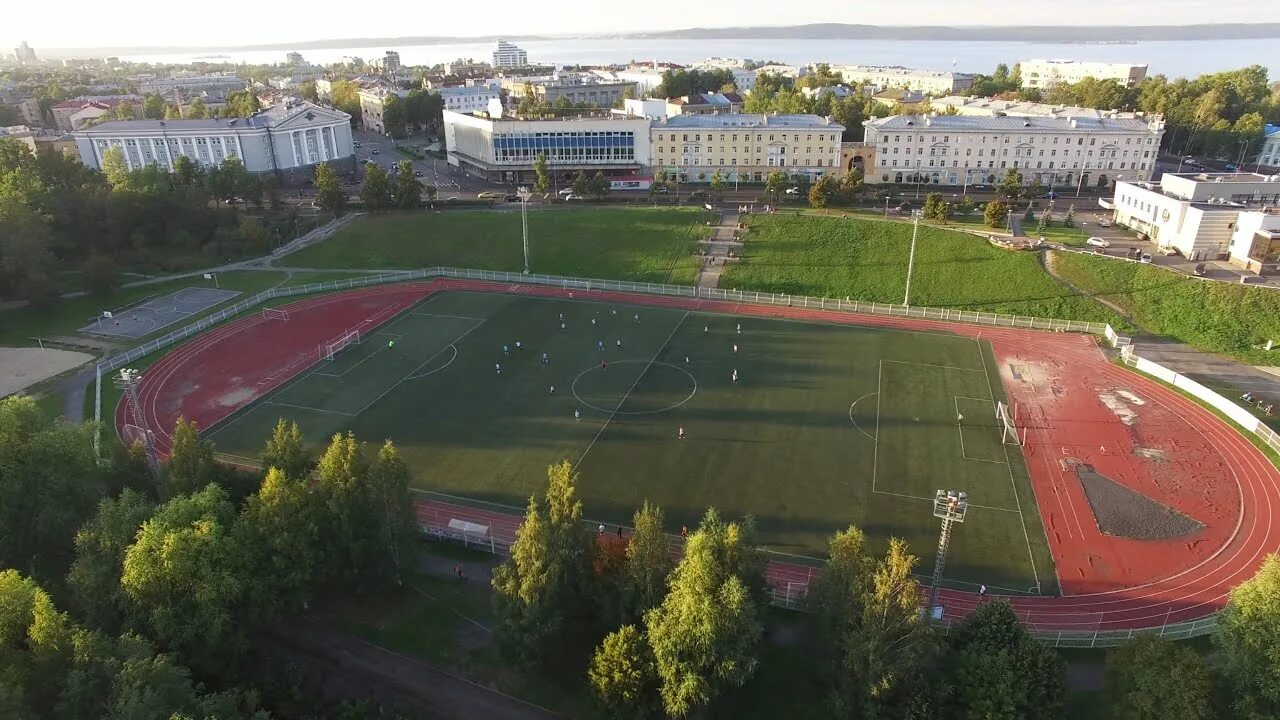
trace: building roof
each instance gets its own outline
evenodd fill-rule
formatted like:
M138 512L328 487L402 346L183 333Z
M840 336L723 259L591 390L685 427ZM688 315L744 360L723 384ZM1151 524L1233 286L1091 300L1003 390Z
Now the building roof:
M969 97L952 95L931 100L934 109L941 110L950 107L972 111L976 110L986 112L992 115L1004 114L1014 116L1021 116L1117 118L1130 118L1139 117L1137 113L1112 110L1101 110L1090 108L1020 101L1003 100L998 98Z
M843 130L844 126L822 117L810 114L782 115L750 114L737 114L703 115L679 115L668 118L654 127L658 128L665 127L673 129L686 128L755 128L836 129Z
M75 133L86 135L110 135L133 132L160 131L164 130L173 132L218 130L223 131L248 128L276 128L281 127L300 117L308 121L316 120L325 121L350 120L350 116L343 112L302 101L281 103L262 110L247 118L147 120L119 120L106 122Z
M1125 133L1146 132L1151 128L1147 119L1074 118L1060 117L996 117L953 115L897 115L888 117L868 120L863 125L876 130L905 130L926 129L965 131L1021 132L1061 132L1072 128L1102 133Z
M1264 137L1270 137L1280 135L1280 125L1266 124L1264 128Z

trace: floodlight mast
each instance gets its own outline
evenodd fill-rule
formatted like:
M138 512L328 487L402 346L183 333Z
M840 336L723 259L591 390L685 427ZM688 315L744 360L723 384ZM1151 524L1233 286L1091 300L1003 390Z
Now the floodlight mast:
M937 490L933 505L933 515L941 520L938 548L926 612L931 616L936 605L949 548L950 537L953 523L964 523L968 506L967 492Z
M524 274L530 274L529 244L527 220L527 203L531 195L531 191L526 187L522 186L517 189L517 194L521 202L522 235L523 239L524 267Z
M141 376L140 371L129 368L123 368L115 379L115 384L117 388L121 389L127 401L134 420L142 430L142 437L148 465L154 478L159 479L159 465L153 440L151 433L146 427L138 392Z

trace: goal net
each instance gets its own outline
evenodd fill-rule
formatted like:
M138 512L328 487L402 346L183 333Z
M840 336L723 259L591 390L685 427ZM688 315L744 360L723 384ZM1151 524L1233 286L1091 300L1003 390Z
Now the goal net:
M351 331L332 341L321 345L319 349L319 356L323 359L328 360L332 360L336 354L347 347L361 342L361 336L359 331Z
M996 406L996 418L1001 428L1002 438L1002 442L1021 445L1022 441L1019 437L1018 430L1015 424L1013 416L1008 405L1002 401L997 401Z
M287 321L289 319L289 315L287 311L283 309L271 308L263 309L263 315L264 319L270 320L274 319Z

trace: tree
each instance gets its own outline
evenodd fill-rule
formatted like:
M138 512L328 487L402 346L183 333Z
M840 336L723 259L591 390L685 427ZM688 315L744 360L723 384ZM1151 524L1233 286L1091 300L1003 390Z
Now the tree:
M1030 203L1023 214L1023 222L1030 222L1035 221L1037 217L1033 209Z
M955 205L954 209L956 213L963 216L967 216L971 215L976 211L977 207L976 203L972 200L966 197L957 204Z
M166 646L182 652L191 661L212 668L234 661L227 653L244 630L235 613L247 590L242 566L245 549L234 535L235 509L224 490L214 483L193 494L176 497L160 507L151 519L146 521L124 556L121 586L127 598L131 625Z
M713 197L718 198L722 195L726 188L726 181L718 169L712 175L709 186Z
M1067 228L1075 228L1074 211L1074 205L1071 205L1063 219L1063 226Z
M120 146L113 146L102 153L101 169L109 184L113 190L123 190L128 188L130 179L128 167L125 161L123 150Z
M533 169L535 174L535 179L533 187L533 192L539 194L545 194L550 189L550 181L547 163L547 157L545 152L539 152L535 158L533 165Z
M1062 716L1066 693L1065 663L1053 650L1031 638L1019 622L1010 605L1004 602L985 602L953 629L943 663L942 681L946 689L943 701L952 717L1021 718L1028 720L1051 720Z
M1280 646L1280 555L1268 555L1255 577L1232 590L1228 604L1220 614L1215 644L1222 658L1223 673L1233 692L1233 704L1239 717L1245 720L1259 720L1280 715L1280 656L1275 652Z
M184 114L186 119L209 119L209 112L202 98L197 97L189 103Z
M396 208L406 210L417 209L422 205L423 185L414 174L412 162L408 160L401 160L397 166L397 170L392 189L393 203Z
M660 681L660 693L665 713L678 719L703 712L729 687L740 687L753 675L757 665L755 651L764 629L760 617L763 610L751 593L753 580L741 575L755 561L747 559L757 551L748 544L751 529L722 521L713 508L704 517L697 531L687 539L684 555L670 577L669 592L661 605L645 614L645 623Z
M266 198L269 210L273 214L279 213L281 208L280 185L280 181L276 175L272 173L263 176L261 185L263 194Z
M249 598L259 619L268 619L280 610L296 611L305 609L312 595L312 589L321 572L322 522L322 508L311 491L306 475L292 475L276 466L270 466L259 490L248 498L241 514L239 526L245 548L257 553L250 565L259 577L255 585L261 590Z
M134 490L126 489L116 498L106 498L99 503L97 513L75 534L75 558L67 577L67 585L72 591L71 597L79 616L95 627L115 630L121 626L124 597L120 582L124 557L143 523L153 515L155 506L151 499Z
M1015 169L1009 168L994 189L997 193L1010 201L1021 197L1024 191L1023 179L1021 174Z
M326 526L324 530L328 551L325 561L326 577L341 583L352 583L364 577L367 570L365 563L370 554L370 525L371 515L367 487L368 464L353 434L334 434L329 445L318 461L316 471L316 493L325 506Z
M387 94L383 100L383 125L392 138L401 139L406 136L407 110L405 104L400 97L394 94Z
M839 195L839 190L837 181L831 176L827 175L823 175L810 189L808 193L808 198L810 206L816 208L824 208Z
M280 418L274 428L272 436L267 442L261 461L262 467L267 469L278 468L289 478L301 480L309 477L313 462L305 448L303 439L297 421L290 423Z
M594 197L601 200L608 196L610 189L610 182L599 170L588 182L587 190Z
M365 177L360 196L366 210L375 212L392 208L392 187L386 172L382 167L374 164L365 165Z
M412 570L417 537L417 525L413 502L409 492L410 472L392 442L388 439L380 449L370 468L369 475L369 498L374 518L372 525L376 533L377 541L373 557L381 566L380 576L395 581L396 586L403 585L402 572L406 569Z
M298 86L298 93L300 97L311 102L319 102L316 84L314 81L307 81Z
M656 695L657 677L651 652L642 632L635 625L626 625L607 636L592 657L588 672L588 680L597 701L608 717L618 720L644 720L653 716L657 709Z
M202 169L188 157L184 155L179 155L174 159L173 166L174 170L173 175L176 184L186 187L193 186L200 183L202 179Z
M158 120L164 119L165 115L166 104L163 98L157 94L150 94L145 97L143 107L143 114L144 118Z
M861 169L855 168L841 176L839 187L839 195L842 202L848 204L852 204L855 200L857 195L863 188L864 177Z
M132 120L137 118L137 111L133 103L128 101L122 101L115 107L113 114L116 119L121 120Z
M785 174L780 171L772 171L767 175L765 185L765 191L772 201L776 203L786 188L787 179Z
M314 186L316 190L316 202L323 209L336 217L341 216L345 210L346 196L337 173L326 163L321 163L315 169Z
M72 626L66 615L58 611L49 595L35 582L14 570L2 570L0 574L0 647L5 649L0 655L0 707L7 717L41 717L35 711L43 711L54 703L58 694L61 676L65 674L70 661L69 655Z
M1004 200L996 199L985 204L984 215L985 224L991 228L998 228L1005 224L1005 221L1008 215L1008 207Z
M926 219L932 220L941 221L943 212L942 207L944 204L941 194L936 192L927 193L922 209L923 215Z
M524 522L519 529L508 559L493 572L494 606L498 622L496 633L501 643L526 662L549 662L557 653L551 651L565 644L570 621L585 604L594 546L582 523L582 506L576 495L577 477L568 461L548 467L548 485L543 502L531 495Z
M1202 657L1192 648L1177 644L1157 635L1143 634L1127 644L1109 652L1107 658L1108 695L1112 698L1112 716L1118 720L1207 720L1215 716L1211 704L1213 685L1210 670Z
M575 175L571 186L572 192L580 197L585 197L588 192L588 181L584 172L580 170Z
M1051 222L1051 213L1046 212L1041 214L1038 221L1036 231L1037 236L1043 237Z
M82 267L82 271L86 290L92 295L105 296L113 294L120 287L120 268L110 256L98 253L94 253L87 259Z
M661 603L666 587L666 579L672 568L668 539L663 530L664 514L659 506L651 504L646 500L633 516L633 532L626 547L627 567L624 585L623 618L641 620L645 612Z
M177 422L173 433L172 446L164 471L165 482L169 493L173 495L189 494L200 490L217 479L217 466L213 456L213 448L211 444L199 438L199 432L195 423L180 417Z
M180 109L175 105L171 104L167 104L164 111L164 120L182 119L182 114Z
M229 93L226 97L226 103L222 110L222 117L241 118L247 118L258 112L261 106L256 94L251 90L247 89Z

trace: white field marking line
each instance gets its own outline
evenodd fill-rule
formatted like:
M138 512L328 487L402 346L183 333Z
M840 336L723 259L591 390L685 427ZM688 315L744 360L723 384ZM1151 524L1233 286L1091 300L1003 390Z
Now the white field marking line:
M483 325L486 321L482 320L453 340L449 344L433 354L403 377L354 413L354 416L358 416L424 367L449 348Z
M902 361L889 359L885 359L880 361L907 365L911 365L941 369L962 371L975 372L985 372L985 369L977 369L954 366L915 362L911 361Z
M435 500L443 504L450 504L459 507L483 511L477 508L470 507L467 503L475 503L488 505L517 513L521 518L528 508L521 508L517 506L449 494L431 490L410 487L409 492L423 495L433 499L438 498L443 498L447 500ZM457 501L452 503L448 501Z
M415 312L410 312L405 315L432 317L436 317L475 321L483 320L483 318L447 314Z
M269 400L262 401L262 405L271 405L296 409L320 413L349 416L353 414L345 412L325 409L307 406L280 402Z
M1005 464L1003 461L969 457L965 451L963 439L963 425L960 421L961 414L958 403L959 399L963 399L988 403L992 401L986 399L972 398L964 396L954 396L957 420L956 426L958 431L961 453L962 458L966 460L999 464Z
M934 502L935 498L885 491L873 490L877 494L929 502ZM1017 513L1021 514L1019 510L991 506L981 505L970 502L968 507L972 507L1001 512Z
M340 378L344 377L365 362L387 349L390 346L379 343L375 349L359 361L337 374L326 373L324 376ZM387 337L391 338L393 342L402 338L404 336L394 333L380 332L376 332L368 336L371 338L380 337ZM349 344L342 349L351 346Z
M488 633L492 633L492 629L466 615L451 608L451 612L470 623ZM436 602L443 602L438 598L428 593L415 585L411 585L416 592L427 598Z
M1026 527L1025 517L1021 510L1020 499L1009 458L1007 446L1002 439L1001 446L1005 460L1006 468L1014 494L1021 525L1023 530L1029 559L1037 587L1041 586L1034 558L1034 553L1030 544L1029 533ZM986 353L982 352L982 356L984 372L988 385L990 398L994 401L995 397L989 373L987 372Z
M944 588L963 591L963 586L967 586L975 588L979 588L981 584L968 581L953 579L943 579L940 585ZM1021 596L1038 597L1042 594L1033 591L1022 590L989 584L985 586L990 590L994 589ZM916 573L912 573L912 576L927 581L931 581L931 576Z
M655 352L628 389L613 411L607 418L572 468L576 470L615 417L634 389L643 378L656 359L660 355L683 324L692 311L686 310L667 337Z
M878 395L878 393L867 393L852 402L849 409L849 417L856 429L869 439L874 441L877 439L866 432L853 418L853 408L864 399L873 395Z
M876 485L878 465L878 442L880 422L881 406L881 388L883 365L884 360L882 359L878 362L877 385L876 395L877 399L877 404L874 445L873 448L873 480L872 487L873 493L877 492Z
M447 347L453 349L453 354L446 363L442 366L424 373L410 376L407 380L412 380L424 378L441 371L450 366L458 356L458 352L456 346L451 344Z

